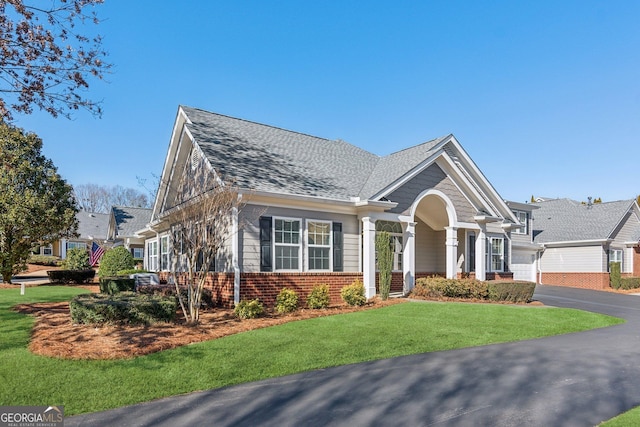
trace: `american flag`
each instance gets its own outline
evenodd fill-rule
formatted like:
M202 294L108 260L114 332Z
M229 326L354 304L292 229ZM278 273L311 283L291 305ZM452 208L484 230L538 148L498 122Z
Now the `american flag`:
M92 245L90 257L90 264L92 267L96 265L104 253L105 252L104 248L103 248L96 243L92 241Z

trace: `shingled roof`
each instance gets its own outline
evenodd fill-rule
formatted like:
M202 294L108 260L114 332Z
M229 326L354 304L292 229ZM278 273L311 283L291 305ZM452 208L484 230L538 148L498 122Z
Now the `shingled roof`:
M137 231L145 228L151 219L152 209L135 207L114 206L112 209L112 215L114 216L116 228L116 237L121 237L119 238L134 236Z
M181 106L190 121L186 126L197 144L212 165L223 175L223 179L233 178L240 187L256 191L349 200L354 197L369 198L404 175L427 158L430 150L445 138L440 138L387 156L381 157L341 140L330 140L188 107Z
M534 242L541 243L592 240L602 240L612 238L617 227L633 206L634 200L625 200L602 203L586 204L565 198L553 199L531 204L539 207L534 216ZM640 229L638 233L640 238Z
M109 220L109 215L101 213L93 213L85 211L81 211L76 214L76 218L78 221L78 233L80 239L91 240L106 240Z

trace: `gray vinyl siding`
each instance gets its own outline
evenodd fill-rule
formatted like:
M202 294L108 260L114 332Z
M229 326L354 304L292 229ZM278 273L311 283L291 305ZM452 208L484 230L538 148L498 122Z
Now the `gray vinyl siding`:
M607 256L601 245L595 245L593 246L565 247L559 248L546 248L542 254L540 261L540 267L543 272L607 272L606 262Z
M625 243L637 240L636 239L637 231L640 226L640 220L634 211L630 211L625 217L614 234L614 240L610 245L610 249L619 249L623 250L622 272L627 273L633 273L633 259L634 247L626 247Z
M458 221L468 222L472 222L476 211L452 181L437 164L433 164L399 188L386 197L391 201L399 204L391 212L400 213L407 211L415 201L418 196L426 190L431 189L436 189L447 195L451 200L455 208Z
M338 214L317 211L248 205L243 210L240 215L240 222L244 224L240 230L239 237L241 268L242 272L260 272L260 264L259 216L298 218L303 221L303 227L307 220L322 220L342 223L343 230L344 272L356 272L360 270L359 261L359 237L360 233L359 222L356 216L352 215ZM306 254L306 246L303 240L303 254Z
M636 240L636 236L637 230L640 225L640 220L637 216L635 212L629 212L625 217L616 231L613 236L614 240L611 246L616 245L620 246L627 242L634 241Z

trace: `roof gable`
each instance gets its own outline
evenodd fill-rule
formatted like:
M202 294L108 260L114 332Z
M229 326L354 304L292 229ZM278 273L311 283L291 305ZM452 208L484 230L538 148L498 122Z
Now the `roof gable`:
M387 194L418 174L435 161L445 168L445 172L456 174L455 182L463 192L470 191L469 201L481 211L517 222L511 211L464 151L452 135L439 138L381 157L340 140L334 141L184 106L180 106L178 111L161 180L161 185L154 206L153 220L160 220L163 212L171 206L171 198L175 197L176 183L192 149L200 150L208 164L226 180L233 180L240 188L250 192L281 196L325 199L343 202L383 202Z
M147 208L132 207L114 206L111 213L111 219L115 224L116 232L114 238L117 237L121 238L134 236L138 230L144 229L151 219L152 210Z

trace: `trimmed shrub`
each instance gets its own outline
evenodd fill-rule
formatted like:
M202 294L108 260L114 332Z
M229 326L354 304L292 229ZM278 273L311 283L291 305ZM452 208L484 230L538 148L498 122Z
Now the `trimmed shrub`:
M487 283L473 279L449 279L442 277L432 276L434 277L422 278L416 280L416 285L412 291L412 295L420 297L437 298L457 298L486 299L488 295Z
M235 306L234 310L234 314L238 317L242 319L250 319L255 318L261 316L264 312L264 308L258 299L250 300L249 301L245 300L241 301Z
M119 276L128 276L132 274L149 273L150 271L143 269L138 269L132 268L134 269L127 269L119 270L116 275Z
M315 284L307 299L307 306L312 309L318 309L327 308L330 303L330 299L329 286L326 284Z
M82 248L71 248L67 253L66 259L62 261L61 265L63 269L70 270L86 270L90 268L89 255L86 249Z
M492 301L525 302L523 303L530 302L534 293L536 284L529 282L486 282L488 289L488 298Z
M103 294L107 294L111 295L116 294L122 292L133 292L135 289L135 280L127 277L117 276L112 277L101 277L99 281L100 291Z
M363 306L366 302L365 289L363 284L360 280L356 280L350 285L344 286L341 290L341 297L344 302L351 306Z
M276 312L281 314L285 313L289 313L297 310L298 306L298 294L294 291L283 287L276 298L275 308Z
M119 271L133 269L134 267L134 262L133 257L129 250L122 246L110 249L105 252L100 261L99 274L100 277L116 276Z
M84 294L76 296L69 304L71 317L74 323L95 324L150 324L158 322L171 322L175 320L177 305L176 299L172 297L163 297L144 295L139 295L129 292L116 295Z
M518 302L530 302L535 289L535 283L523 282L505 282L481 281L473 279L448 279L440 277L429 277L416 280L416 285L412 291L410 296L429 298L451 298L484 300Z
M58 266L61 261L58 257L54 256L44 255L30 255L27 261L28 264L40 265L51 266Z
M140 285L136 287L136 292L147 295L166 296L171 296L176 297L176 290L175 285L162 284L158 285L152 284L146 284L144 285ZM203 288L201 298L201 307L206 308L212 308L216 305L213 300L213 295L211 289L207 288ZM187 287L180 285L180 291L183 299L186 300L188 292Z
M635 289L640 288L640 277L622 277L621 280L621 284L620 288L626 290L631 289Z
M47 273L51 283L72 284L81 284L90 282L94 279L95 275L95 270L90 269L86 270L48 270Z
M608 265L610 265L610 286L614 289L619 289L621 286L621 263L619 262L612 262Z

